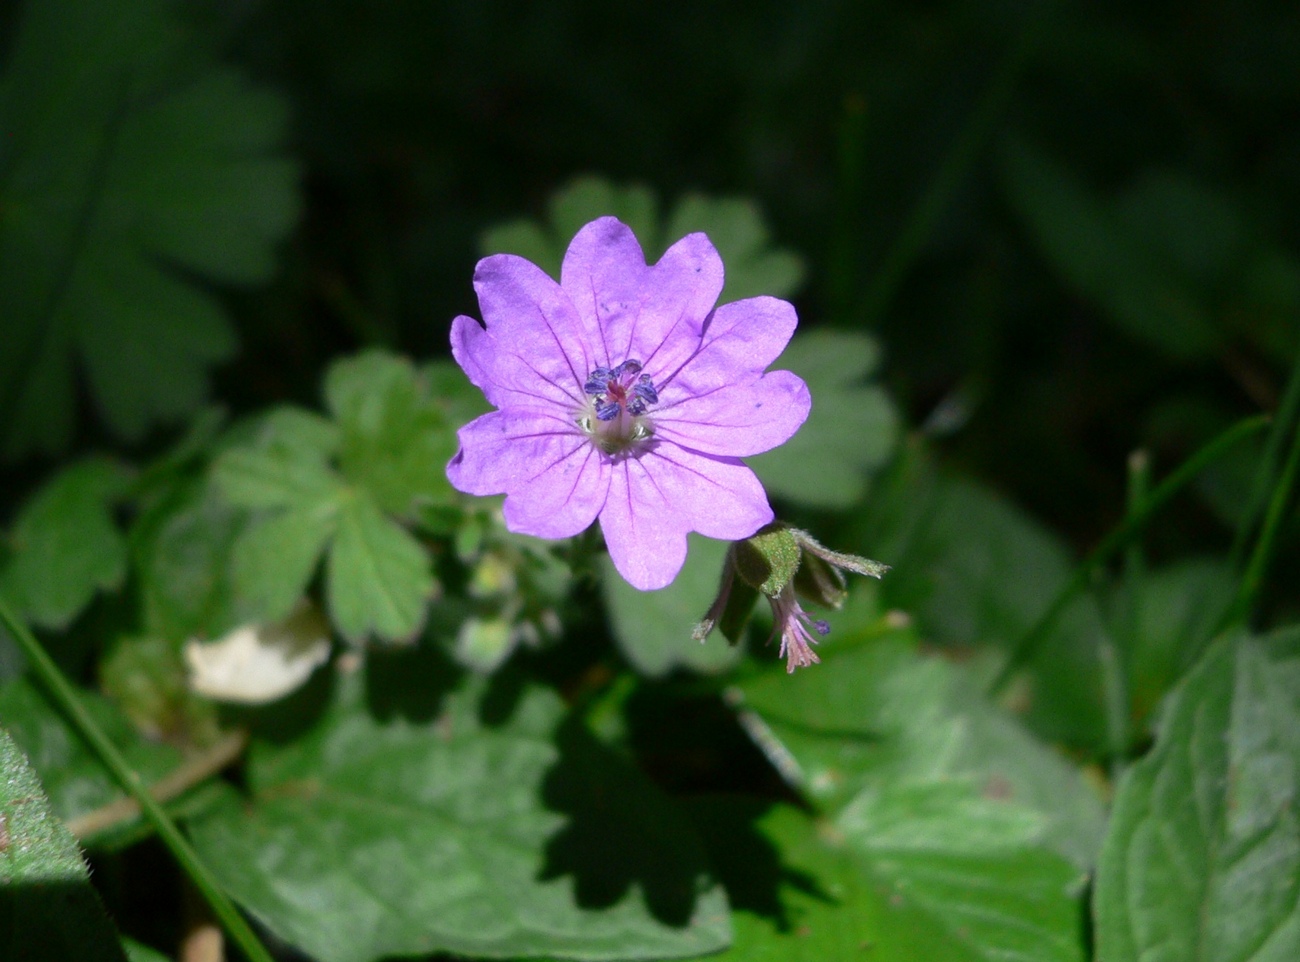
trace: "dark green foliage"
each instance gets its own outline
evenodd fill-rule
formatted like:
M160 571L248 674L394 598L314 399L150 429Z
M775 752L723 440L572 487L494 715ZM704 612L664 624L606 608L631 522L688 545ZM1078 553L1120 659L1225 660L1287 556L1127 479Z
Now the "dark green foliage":
M730 962L1285 960L1299 956L1297 795L1300 418L1300 17L1292 4L802 4L352 3L341 0L23 0L0 11L0 602L36 631L97 726L163 803L279 960L716 958ZM800 328L774 366L808 382L814 409L790 443L749 460L787 529L891 566L883 579L840 584L806 559L799 575L823 662L787 674L760 591L738 587L704 645L691 637L717 594L729 546L693 535L682 575L661 592L635 591L607 563L598 529L559 543L507 532L498 499L461 496L444 474L461 427L489 407L448 353L451 318L479 314L471 281L477 256L512 251L555 275L573 232L605 213L631 224L652 261L687 232L707 232L727 267L723 302L767 294L794 301ZM190 933L202 869L170 858L78 729L45 700L49 671L0 635L0 959L160 960ZM1181 464L1197 473L1149 518L1141 512ZM1270 422L1203 462L1209 439Z
M214 298L186 278L187 273L234 285L267 280L274 268L272 249L296 217L295 164L275 152L285 130L286 105L279 96L253 88L238 72L210 63L201 41L187 33L163 0L58 0L24 5L0 85L0 123L7 137L0 159L0 289L5 292L6 349L0 357L0 445L10 459L34 450L61 454L72 438L75 422L75 369L84 372L101 418L116 435L136 441L157 421L173 422L193 411L204 398L207 367L234 355L235 335Z

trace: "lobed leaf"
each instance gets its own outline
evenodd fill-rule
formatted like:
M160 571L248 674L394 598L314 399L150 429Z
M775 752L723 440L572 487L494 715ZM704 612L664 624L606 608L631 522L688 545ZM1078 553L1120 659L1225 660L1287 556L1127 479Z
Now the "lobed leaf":
M221 282L247 284L270 276L273 247L296 217L295 166L276 152L287 122L284 102L201 57L168 5L158 0L99 3L94 0L52 0L25 4L0 89L0 121L8 140L0 176L0 288L6 292L8 349L0 355L0 452L11 459L35 451L57 453L67 447L75 423L75 367L84 371L95 406L109 428L126 439L139 439L154 423L176 421L199 406L207 389L206 369L234 353L234 335L215 299L181 274L184 270Z
M126 574L127 544L113 516L113 504L124 495L131 476L121 465L105 459L90 459L64 469L34 495L20 511L9 539L13 553L0 568L0 589L27 619L44 628L65 629L86 607L98 591L112 591L121 586Z
M325 377L324 398L340 430L339 466L342 474L352 482L366 488L384 510L399 516L410 516L418 505L447 503L455 497L444 469L458 448L453 425L437 402L430 395L429 388L409 360L378 351L371 351L333 364Z
M644 778L570 722L556 696L535 688L524 689L502 720L482 681L470 681L451 691L437 671L403 669L370 697L388 703L381 721L367 710L360 677L339 678L339 697L315 729L289 746L254 745L249 773L252 800L231 797L223 808L190 824L195 844L233 895L272 931L322 962L360 962L390 955L423 955L440 951L495 958L552 954L571 959L644 959L688 956L724 947L730 937L726 898L706 874L702 854L688 825Z
M399 525L387 518L369 496L357 491L344 500L338 519L338 528L329 552L326 575L330 614L335 625L346 636L357 641L372 633L388 640L412 639L422 627L428 601L434 596L437 585L430 570L428 554L418 541Z
M867 335L827 331L796 334L773 368L792 370L807 382L814 402L809 418L790 441L773 450L747 460L771 494L818 508L848 508L867 494L869 474L886 463L899 437L899 415L884 390L864 383L878 364L878 347Z

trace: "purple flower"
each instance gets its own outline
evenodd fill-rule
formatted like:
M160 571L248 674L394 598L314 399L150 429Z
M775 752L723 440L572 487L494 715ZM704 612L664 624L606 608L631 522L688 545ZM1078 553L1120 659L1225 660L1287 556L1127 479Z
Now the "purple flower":
M819 639L809 632L810 628L822 637L828 634L831 626L824 620L815 620L801 608L792 583L785 586L777 595L769 599L772 608L774 624L772 638L779 633L782 638L778 656L787 658L787 672L792 673L798 667L808 667L821 661L812 649Z
M510 254L487 257L476 266L475 286L487 329L466 315L455 318L450 335L455 359L496 409L459 430L460 449L447 468L453 486L473 495L506 494L504 516L509 530L545 538L575 536L598 518L613 562L626 581L645 591L670 584L685 560L687 531L732 541L746 538L773 519L764 489L740 458L769 450L790 438L807 417L812 403L804 381L788 371L764 372L785 347L798 321L790 303L771 297L755 297L714 308L723 284L723 264L704 233L689 234L650 267L631 229L611 216L582 227L564 257L559 284L528 260Z

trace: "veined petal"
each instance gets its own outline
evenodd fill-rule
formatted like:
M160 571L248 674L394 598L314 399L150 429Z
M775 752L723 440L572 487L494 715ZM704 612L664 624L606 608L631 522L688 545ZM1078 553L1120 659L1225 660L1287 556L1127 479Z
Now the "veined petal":
M583 443L563 451L539 476L512 489L504 502L503 513L507 528L513 532L554 539L570 537L588 528L594 521L606 502L612 472L610 462L584 438Z
M791 303L773 297L761 296L730 303L717 308L706 326L699 348L675 370L661 374L656 371L655 378L663 404L668 405L686 397L704 395L730 384L744 383L759 376L776 360L787 344L797 325L797 317Z
M559 285L538 267L520 256L502 254L485 258L477 265L474 282L490 341L493 363L490 369L480 358L480 364L498 387L565 397L577 404L582 400L582 386L593 363L592 343L576 309Z
M649 480L674 516L689 529L711 538L733 541L745 539L775 518L765 492L754 472L737 458L710 456L667 441L660 441L639 460L649 476Z
M454 487L466 493L481 496L508 493L532 481L579 448L591 445L576 426L544 408L511 408L484 414L458 430L458 437L461 447L448 466L447 475Z
M625 354L640 360L651 371L673 371L697 350L708 318L724 285L724 267L717 250L704 233L694 233L677 241L649 271L645 280L640 313L629 330L606 334L612 346L626 344Z
M681 569L687 553L686 528L681 522L641 459L629 458L613 463L608 497L600 514L601 527L612 562L622 577L634 587L643 590L656 590L669 584Z
M615 218L606 216L587 224L573 238L563 259L560 284L578 313L593 349L593 355L604 367L613 367L628 359L629 355L620 353L628 344L626 334L613 335L633 328L640 312L644 282L649 270L641 247L630 228Z
M574 426L546 411L509 409L485 414L459 430L461 448L448 467L448 476L455 488L476 495L507 493L503 513L509 530L544 538L565 538L581 532L593 522L605 502L610 472L606 460Z
M614 567L630 584L642 590L654 590L670 583L680 570L686 555L686 533L693 530L712 538L738 541L751 535L774 517L762 486L752 471L737 459L710 457L661 441L642 455L614 463L608 496L599 517Z
M675 403L661 404L655 409L654 422L657 437L706 454L739 457L755 455L769 450L787 441L805 421L811 409L811 394L802 379L788 371L773 371L748 384L731 385L702 396L684 396Z
M465 372L472 384L479 388L493 406L501 406L504 394L496 385L496 352L487 332L479 322L472 318L462 315L453 319L450 337L453 357Z

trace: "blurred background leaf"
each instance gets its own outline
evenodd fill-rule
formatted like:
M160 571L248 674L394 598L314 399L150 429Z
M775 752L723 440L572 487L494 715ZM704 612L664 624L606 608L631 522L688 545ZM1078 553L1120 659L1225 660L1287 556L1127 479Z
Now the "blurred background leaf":
M12 459L33 452L62 453L75 435L77 389L73 373L83 373L100 417L118 437L137 442L157 422L173 422L196 409L206 394L207 368L234 355L236 337L219 304L191 278L246 285L267 280L274 268L273 249L297 218L296 165L276 151L285 133L288 106L279 96L252 87L237 71L211 63L201 41L185 30L170 7L159 0L128 0L107 4L77 0L25 4L0 83L0 122L7 135L0 161L0 290L5 291L9 346L0 358L0 452Z

